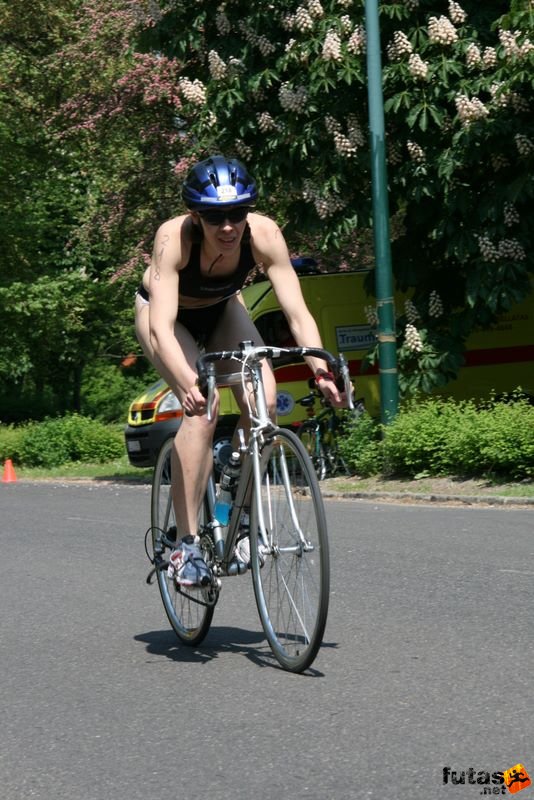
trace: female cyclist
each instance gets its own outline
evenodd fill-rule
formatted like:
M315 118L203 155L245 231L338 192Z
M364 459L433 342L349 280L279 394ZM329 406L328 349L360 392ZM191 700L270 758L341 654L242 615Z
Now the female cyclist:
M217 397L212 420L208 422L205 399L196 385L195 363L202 345L208 350L234 349L242 340L253 340L256 345L262 345L262 338L248 315L240 291L250 271L260 264L271 283L297 346L322 347L318 328L305 303L281 230L273 220L254 211L258 195L255 182L241 162L216 155L194 165L184 183L182 197L188 212L163 223L156 233L151 264L145 273L136 297L136 333L144 352L181 402L185 415L176 435L172 456L172 493L178 536L176 549L171 555L171 571L178 583L189 586L207 584L210 578L198 544L197 517L212 465L212 439L216 423ZM316 358L307 358L308 363L323 394L336 408L345 405L345 397L339 393L325 362ZM276 403L275 379L270 364L264 363L263 374L270 411L274 418ZM248 430L247 404L240 385L232 388L241 412L238 427Z

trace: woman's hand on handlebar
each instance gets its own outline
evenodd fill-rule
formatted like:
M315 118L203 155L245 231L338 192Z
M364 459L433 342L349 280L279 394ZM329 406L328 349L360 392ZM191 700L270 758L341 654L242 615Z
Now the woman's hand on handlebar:
M182 404L184 412L187 416L199 416L205 414L207 410L207 401L196 384L189 389L189 390L185 396Z
M340 390L336 384L336 380L328 374L321 376L316 380L316 384L328 404L336 408L349 408L349 399L346 392L344 390ZM351 397L353 392L351 385Z

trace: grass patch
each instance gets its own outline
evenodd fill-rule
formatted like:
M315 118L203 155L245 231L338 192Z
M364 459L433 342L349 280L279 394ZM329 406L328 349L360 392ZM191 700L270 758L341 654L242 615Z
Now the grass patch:
M534 481L510 482L501 482L484 479L461 479L450 476L423 479L397 478L399 479L375 476L366 478L357 478L343 477L327 479L320 484L324 491L330 490L343 493L352 492L379 492L404 493L427 495L437 495L489 497L502 497L534 499Z
M70 462L56 467L30 467L16 466L16 472L17 478L49 480L105 480L149 483L152 478L153 468L144 469L131 466L126 455L122 457L105 463Z

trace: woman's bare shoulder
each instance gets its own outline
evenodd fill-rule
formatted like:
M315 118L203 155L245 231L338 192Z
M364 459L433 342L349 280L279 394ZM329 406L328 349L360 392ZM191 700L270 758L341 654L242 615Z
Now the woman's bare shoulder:
M278 231L280 231L278 224L271 218L265 215L255 212L250 212L247 218L251 231L252 235L273 235Z
M191 218L189 214L183 214L166 220L157 228L156 236L165 235L179 235L189 228Z
M273 262L288 261L287 246L282 232L276 221L269 217L256 213L248 215L248 219L251 231L251 240L253 248L256 252L260 261L266 266Z

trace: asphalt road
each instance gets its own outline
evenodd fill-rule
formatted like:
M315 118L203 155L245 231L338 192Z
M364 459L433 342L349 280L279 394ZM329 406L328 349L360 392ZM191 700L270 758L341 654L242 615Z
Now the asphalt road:
M534 580L534 514L528 509L485 509L380 504L362 501L327 501L333 556L333 591L325 644L308 675L295 676L278 669L262 636L248 576L226 580L210 634L200 650L182 648L167 625L157 588L143 583L149 567L144 555L143 535L148 524L149 492L147 487L29 483L0 484L1 601L0 794L1 800L150 800L161 797L201 796L216 800L332 800L357 798L464 799L480 797L486 787L494 796L505 787L481 782L519 762L534 774L533 620ZM465 785L443 784L445 766L465 777ZM534 784L518 796L534 797Z

